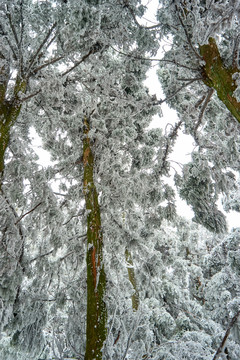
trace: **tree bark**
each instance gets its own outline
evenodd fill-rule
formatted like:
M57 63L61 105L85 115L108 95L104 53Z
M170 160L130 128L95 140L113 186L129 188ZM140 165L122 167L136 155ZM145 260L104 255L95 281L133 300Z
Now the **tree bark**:
M98 196L94 182L93 171L94 173L94 158L91 147L91 143L88 135L90 130L89 121L86 117L84 121L83 160L84 172L84 191L87 214L87 260L87 314L86 337L86 345L85 360L102 359L102 350L107 332L106 328L107 316L106 304L105 304L104 300L106 284L106 276L104 271L103 258L103 240L101 228L101 222L100 209L98 201Z
M5 98L5 94L7 89L7 84L0 83L0 191L1 189L2 181L4 169L4 158L6 150L9 144L10 137L10 133L11 129L18 117L22 106L21 102L19 98L19 93L25 93L26 91L27 84L25 80L21 80L17 78L16 83L14 89L14 95L11 101L9 101Z
M138 290L137 285L135 274L133 266L133 262L131 254L127 248L126 247L125 254L125 258L127 263L127 267L129 280L133 286L134 292L132 296L132 309L135 311L137 311L139 306L139 294Z
M204 45L200 45L200 53L203 58L205 62L205 66L203 68L203 80L206 85L210 87L215 89L219 98L225 105L235 118L240 122L240 104L237 100L233 94L237 87L236 81L231 77L236 73L240 73L240 70L236 66L232 67L225 67L220 55L216 42L213 38L209 38L209 43Z

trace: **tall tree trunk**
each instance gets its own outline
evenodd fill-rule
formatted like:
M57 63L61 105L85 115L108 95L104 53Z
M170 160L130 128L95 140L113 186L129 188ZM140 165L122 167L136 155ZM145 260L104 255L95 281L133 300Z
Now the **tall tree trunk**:
M103 241L101 227L101 222L100 209L98 201L98 196L94 182L93 174L94 168L94 157L92 152L90 140L88 135L89 131L89 120L85 117L84 122L83 156L84 176L84 192L86 205L87 215L87 271L87 314L86 337L86 347L85 360L102 359L102 350L104 342L106 338L107 330L106 328L107 314L106 306L104 300L106 284L106 277L103 264Z

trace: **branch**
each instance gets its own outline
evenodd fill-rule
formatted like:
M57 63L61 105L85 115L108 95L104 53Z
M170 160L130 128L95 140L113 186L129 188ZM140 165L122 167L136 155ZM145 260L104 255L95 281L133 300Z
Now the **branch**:
M112 49L120 54L137 60L150 61L164 62L169 63L173 63L173 64L178 66L184 68L195 71L199 71L201 69L197 68L193 68L183 64L178 63L174 60L166 59L148 58L140 57L142 56L137 56L130 54L128 54L114 48L115 47L110 46Z
M217 360L217 359L224 349L225 347L225 345L231 330L234 325L237 321L240 314L240 309L232 319L230 322L228 327L223 338L221 343L216 352L212 360Z
M163 156L162 163L161 167L159 171L159 175L162 175L163 171L166 166L167 156L169 155L170 147L171 142L176 138L178 131L180 128L183 122L183 120L181 120L177 122L168 136L166 142L166 147Z
M128 0L124 0L124 7L126 7L129 11L129 12L132 17L134 21L137 26L143 29L147 29L149 30L158 28L162 25L160 23L155 25L150 26L148 27L149 26L144 26L140 24L137 20L133 10L130 6L128 2Z
M17 57L16 53L14 49L14 47L11 43L9 39L6 37L6 40L13 54L13 58L16 62L17 61Z
M9 20L9 23L15 39L18 49L20 50L20 45L16 30L13 23L12 24L12 20L11 13L10 13L8 5L7 6L7 12L6 14Z
M236 38L235 38L233 51L232 60L232 67L234 68L238 68L238 64L239 52L239 46L240 38L240 34L238 34Z
M197 57L201 60L202 60L202 57L196 50L193 46L189 35L183 22L180 15L179 10L176 4L176 9L178 16L180 22L185 34L189 45L192 50Z
M92 54L95 52L93 48L91 48L87 54L82 57L79 61L75 63L75 65L66 71L62 74L62 77L66 75L76 68L78 66L83 62Z
M166 99L161 100L161 99L153 104L154 105L160 105L166 101L170 100L172 98L179 92L184 88L186 87L195 81L198 81L203 79L201 78L194 78L196 79L192 79L188 82L184 84L172 94L165 98Z
M38 55L42 49L43 47L46 43L51 35L57 24L55 23L54 23L47 33L45 37L39 47L36 52L33 56L30 62L28 69L28 73L30 73L31 68L35 61Z
M21 0L20 3L20 20L21 30L20 37L20 41L19 43L21 48L23 37L24 26L23 13L23 0Z
M214 89L210 88L208 91L208 93L201 109L199 115L198 120L195 126L194 131L194 138L197 144L199 145L198 137L197 134L197 130L201 123L203 118L203 116L208 104L210 101L212 95L214 91Z
M37 92L33 93L26 97L20 99L21 103L22 102L26 101L35 96L41 92L41 90L40 88Z
M31 263L37 260L38 259L51 254L51 252L52 254L55 249L52 249L52 250L44 254L42 254L38 256L37 256L29 261Z
M50 65L64 58L63 54L62 56L56 57L52 59L51 59L38 67L32 70L31 74L36 74L36 73L49 65Z
M39 203L33 208L21 216L20 217L15 223L15 225L19 223L24 217L32 212L43 203L41 202Z

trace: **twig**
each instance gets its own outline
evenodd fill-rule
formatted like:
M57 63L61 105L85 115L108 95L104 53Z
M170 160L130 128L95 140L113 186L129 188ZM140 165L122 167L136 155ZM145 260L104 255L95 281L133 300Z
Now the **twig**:
M32 212L43 203L41 202L39 203L33 208L21 216L20 217L15 223L16 226L24 217Z
M121 332L119 329L116 339L114 341L113 346L116 345L120 337L121 333Z
M6 14L9 20L9 23L15 39L17 46L18 50L20 50L20 45L16 30L12 21L12 19L10 11L8 5L7 6L7 12Z
M222 352L225 347L225 345L231 330L234 325L237 321L240 314L240 309L232 319L229 324L224 336L219 347L218 348L212 360L217 360L217 359Z
M31 263L37 260L38 259L51 254L52 252L53 254L54 249L52 249L52 250L44 254L42 254L38 256L37 256L29 261Z

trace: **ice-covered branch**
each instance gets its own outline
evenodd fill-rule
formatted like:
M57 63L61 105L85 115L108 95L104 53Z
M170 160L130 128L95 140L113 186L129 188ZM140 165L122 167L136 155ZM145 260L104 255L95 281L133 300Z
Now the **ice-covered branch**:
M56 25L58 24L54 23L47 33L40 45L33 56L30 62L28 69L28 75L30 72L32 67L40 52L44 46L47 42L53 31L56 27Z
M151 30L160 28L163 25L161 24L160 23L155 25L149 26L145 26L140 24L137 19L135 14L132 8L129 4L128 0L124 0L124 7L127 8L136 25L141 28L144 29Z
M176 9L180 23L184 31L185 35L187 39L187 41L194 54L201 60L202 60L202 56L197 52L192 43L189 35L185 25L183 22L183 21L180 15L179 9L176 4Z
M201 109L199 115L198 120L195 126L194 131L194 138L197 144L199 145L198 140L197 131L202 121L204 113L206 109L208 104L210 101L212 95L214 91L211 87L208 91L208 93Z
M128 53L126 53L115 48L111 46L112 49L116 52L124 56L132 58L137 60L150 61L162 62L166 63L170 63L178 66L179 67L185 68L194 71L198 71L201 69L197 68L190 67L184 64L179 63L174 60L168 59L148 58L146 58L141 56L135 55Z
M217 350L212 360L216 360L220 357L219 356L225 348L226 342L230 333L231 330L237 321L240 314L240 309L235 315L230 322L222 340L220 345Z
M202 80L202 78L194 78L196 79L192 79L186 83L185 83L176 90L175 92L163 99L161 99L154 103L154 105L160 105L165 102L173 98L174 97L184 88L196 81Z
M24 217L32 212L43 203L41 202L39 203L30 210L21 216L20 217L15 223L15 225L19 223Z

